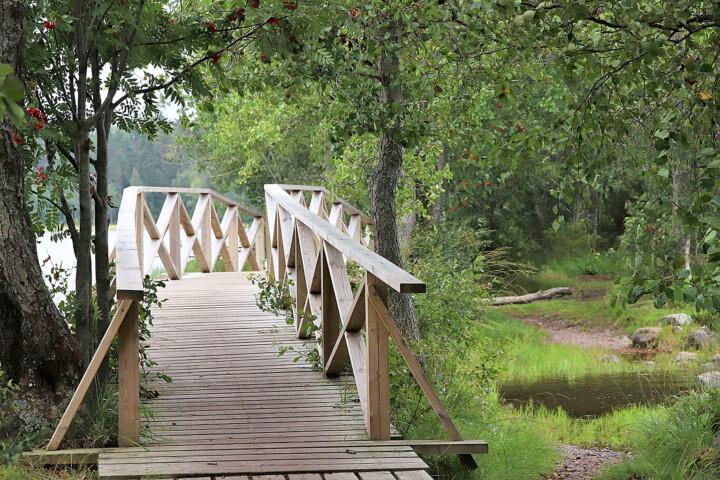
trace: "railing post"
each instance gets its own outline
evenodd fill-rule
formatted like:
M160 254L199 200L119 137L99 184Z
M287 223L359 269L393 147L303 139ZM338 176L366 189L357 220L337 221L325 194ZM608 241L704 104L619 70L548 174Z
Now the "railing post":
M211 262L212 248L211 240L212 236L211 216L212 202L212 196L209 194L201 194L200 199L205 198L207 202L205 208L202 212L200 238L200 247L207 263L207 271L204 267L202 269L204 273L212 272L214 266L209 263Z
M175 268L178 280L182 278L183 269L182 262L181 247L180 204L181 200L179 194L171 194L168 195L173 195L177 198L171 215L168 227L169 233L169 250L170 256Z
M139 304L137 299L133 299L132 303L118 331L118 380L119 426L118 445L121 447L138 445L140 438L140 407L139 384L140 380L139 349Z
M383 302L387 303L387 286L370 273L366 272L366 286L365 305L367 349L367 399L366 426L370 440L390 440L390 406L389 383L389 356L388 333L382 321L369 303L373 293L376 292Z
M327 256L323 245L320 252L321 258L321 291L322 305L321 309L322 315L321 323L322 329L322 364L324 370L330 358L340 330L340 314L337 306L337 302L330 271Z
M257 217L260 223L260 227L257 232L256 236L255 245L255 257L261 269L264 267L265 260L266 254L266 234L267 226L264 217Z

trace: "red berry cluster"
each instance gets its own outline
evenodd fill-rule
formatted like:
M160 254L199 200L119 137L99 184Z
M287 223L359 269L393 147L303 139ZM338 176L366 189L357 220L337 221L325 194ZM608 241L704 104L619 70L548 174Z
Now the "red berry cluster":
M268 24L275 25L280 25L281 21L281 20L275 17L270 17L267 21Z
M213 33L217 32L217 28L215 23L211 21L209 21L205 24L207 25L207 30L211 33Z
M359 15L359 11L358 8L354 7L353 6L350 10L350 15L354 18L358 16Z
M211 55L211 61L213 64L217 64L219 61L222 55L222 53L220 52L216 52Z
M231 22L238 21L243 22L245 19L245 9L243 8L238 8L236 11L232 12L227 16L227 20Z
M46 19L44 22L44 27L48 30L54 30L56 27L56 23Z
M45 174L44 173L44 169L41 165L37 167L37 172L35 177L34 182L35 185L39 185L47 180L47 178Z
M285 8L289 10L293 10L297 8L297 6L296 2L286 0L286 1L283 2Z
M36 132L43 128L45 124L45 118L43 113L37 108L31 107L26 110L26 112L30 117L34 119L34 129Z
M17 145L20 145L25 142L24 141L23 137L16 132L13 132L12 134L12 138L13 142Z
M248 4L251 8L255 9L259 8L260 4L260 0L250 0L248 3Z

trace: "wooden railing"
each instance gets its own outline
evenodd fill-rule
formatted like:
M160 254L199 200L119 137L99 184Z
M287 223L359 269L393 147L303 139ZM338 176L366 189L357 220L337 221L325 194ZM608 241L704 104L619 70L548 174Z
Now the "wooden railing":
M381 256L372 251L371 221L356 209L340 199L330 200L328 193L320 187L292 185L265 185L270 250L269 271L276 281L287 282L294 301L297 336L303 338L312 330L320 338L319 347L323 370L327 376L338 376L347 364L351 365L370 440L389 440L391 431L389 381L389 337L394 342L450 438L454 441L463 441L461 436L425 375L423 370L388 311L387 302L389 289L402 293L422 293L427 288L423 282ZM348 268L352 262L362 270L362 276L354 293ZM463 454L460 460L470 469L476 464L470 454Z
M46 449L57 450L61 444L94 379L116 336L118 337L118 364L119 446L136 445L140 440L139 397L139 347L138 302L142 299L144 276L153 272L154 258L158 257L170 281L182 278L192 253L201 272L211 272L221 257L226 271L242 271L247 264L251 270L261 270L265 256L265 227L262 214L242 206L233 200L208 189L149 187L129 187L124 190L119 212L115 246L109 256L115 260L115 275L111 288L117 295L116 311ZM156 221L145 199L145 194L165 194L165 201ZM181 196L198 198L191 217ZM215 207L214 202L221 204L225 210L221 220ZM253 219L246 229L241 216Z

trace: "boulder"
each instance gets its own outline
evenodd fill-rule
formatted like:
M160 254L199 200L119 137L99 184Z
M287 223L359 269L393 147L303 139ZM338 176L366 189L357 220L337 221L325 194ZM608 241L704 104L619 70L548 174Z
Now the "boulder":
M666 315L661 318L661 323L673 326L677 326L681 327L683 326L692 324L693 320L691 316L685 313L675 313Z
M711 348L720 343L720 336L716 333L706 327L704 327L694 331L687 336L686 340L688 348L700 349Z
M656 347L658 343L661 331L659 328L651 327L643 327L636 330L630 337L631 340L634 347L646 349Z
M601 357L601 361L607 363L620 363L620 358L616 355L612 354L608 354Z
M697 379L704 385L708 387L716 388L720 388L720 371L711 371L713 372L708 372L697 375Z
M682 364L686 364L699 361L699 355L695 352L680 351L676 356L673 361Z

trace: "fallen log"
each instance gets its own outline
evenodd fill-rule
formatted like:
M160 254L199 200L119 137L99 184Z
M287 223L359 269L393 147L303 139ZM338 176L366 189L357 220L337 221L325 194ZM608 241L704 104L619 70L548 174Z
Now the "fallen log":
M530 303L535 301L552 299L558 297L567 296L572 294L572 290L568 287L557 287L525 295L496 297L492 303L493 306L496 306L512 304L523 304Z

